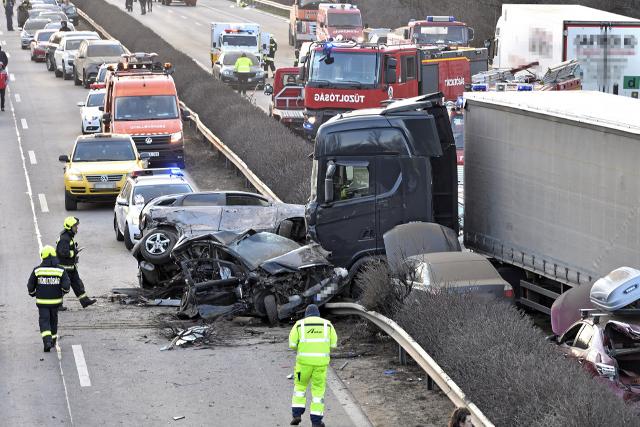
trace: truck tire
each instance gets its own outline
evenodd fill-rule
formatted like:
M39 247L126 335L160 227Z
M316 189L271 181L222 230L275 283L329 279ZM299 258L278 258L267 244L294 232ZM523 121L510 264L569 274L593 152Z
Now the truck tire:
M69 211L73 211L77 210L77 200L72 197L68 192L65 192L65 210Z
M178 237L176 232L167 228L158 228L149 231L143 238L140 248L140 253L145 260L153 264L158 265L167 264L170 260L170 254L177 241Z
M54 68L54 74L56 78L58 78L63 77L63 73L56 68L55 70ZM64 65L63 63L63 67L64 69Z
M73 73L74 85L79 86L83 83L81 81L77 76L77 71L74 65L73 69Z
M279 320L277 309L277 305L274 294L269 294L264 297L263 303L267 317L267 320L270 326L276 326Z
M127 223L125 223L124 236L123 234L124 244L125 248L130 251L134 246L134 242L131 239L130 235L130 231Z
M116 240L118 241L122 241L124 240L124 236L120 231L117 225L117 223L115 215L114 216L113 224L114 226L114 231L116 236Z
M281 221L278 227L277 234L279 235L290 239L292 234L293 224L294 223L290 220L285 220Z

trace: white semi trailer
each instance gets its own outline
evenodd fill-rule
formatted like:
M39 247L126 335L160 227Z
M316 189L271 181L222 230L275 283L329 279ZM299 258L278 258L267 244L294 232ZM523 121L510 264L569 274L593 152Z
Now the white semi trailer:
M640 103L634 99L591 91L535 92L465 92L464 245L493 259L501 274L511 284L520 303L546 313L557 296L572 287L592 282L621 266L640 268L640 121Z
M640 90L640 20L579 5L502 4L502 13L496 25L495 37L491 43L494 68L506 69L515 68L535 61L539 61L539 66L534 69L540 78L551 67L565 61L576 59L580 61L582 72L582 87L586 90L594 90L637 98Z

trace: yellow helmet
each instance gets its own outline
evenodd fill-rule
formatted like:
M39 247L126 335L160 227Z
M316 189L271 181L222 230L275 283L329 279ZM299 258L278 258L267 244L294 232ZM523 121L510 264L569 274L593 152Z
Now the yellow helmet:
M56 256L56 252L55 248L49 245L46 245L41 249L40 254L41 259L43 260L50 257L54 257Z
M79 219L76 217L70 216L64 219L64 228L67 230L71 230L71 229L74 225L79 224Z

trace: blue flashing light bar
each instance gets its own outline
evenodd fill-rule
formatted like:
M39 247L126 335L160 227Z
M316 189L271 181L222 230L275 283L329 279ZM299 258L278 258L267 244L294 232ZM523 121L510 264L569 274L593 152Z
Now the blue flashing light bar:
M533 85L529 84L519 84L517 87L517 91L533 91Z
M453 16L427 16L427 21L430 22L455 22L455 17Z
M485 84L472 84L471 89L474 92L486 92L487 90L487 85Z

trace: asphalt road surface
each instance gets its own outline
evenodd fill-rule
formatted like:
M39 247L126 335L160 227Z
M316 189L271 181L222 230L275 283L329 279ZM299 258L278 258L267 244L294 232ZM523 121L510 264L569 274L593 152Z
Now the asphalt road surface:
M0 178L3 188L0 204L2 240L0 247L0 319L3 329L0 340L0 424L9 426L64 425L94 426L125 425L155 426L174 423L192 426L283 426L289 423L292 384L286 377L295 358L286 348L286 342L217 347L213 349L160 351L167 341L159 337L151 324L154 310L171 310L127 307L109 302L106 297L113 287L133 287L136 282L136 263L120 242L116 242L112 226L113 206L82 204L74 215L80 218L78 242L84 249L80 261L80 271L90 295L99 297L99 303L84 311L72 294L64 300L70 311L60 313L59 347L57 352L43 353L34 301L27 295L26 282L31 270L39 261L39 247L44 244L54 244L64 219L62 168L57 156L68 153L81 127L77 102L85 99L86 91L47 72L43 64L30 62L28 52L19 49L18 31L0 34L0 41L10 56L9 71L11 75L6 110L0 114ZM327 423L333 426L368 425L357 417L359 411L336 382L327 393ZM202 14L209 2L195 9L178 7L170 9L175 13ZM149 20L170 16L166 8L157 6ZM185 416L178 422L172 418Z
M256 9L236 7L234 2L226 0L199 0L196 7L190 7L179 4L164 6L158 3L154 3L153 12L141 15L140 9L135 2L132 16L155 32L174 47L191 57L204 68L211 71L210 51L211 39L211 22L251 22L260 24L262 30L274 35L278 43L278 49L275 62L277 67L293 66L294 56L294 50L288 43L288 20L282 17L272 15ZM268 112L270 98L259 91L254 92L256 105ZM106 0L124 10L124 0Z

